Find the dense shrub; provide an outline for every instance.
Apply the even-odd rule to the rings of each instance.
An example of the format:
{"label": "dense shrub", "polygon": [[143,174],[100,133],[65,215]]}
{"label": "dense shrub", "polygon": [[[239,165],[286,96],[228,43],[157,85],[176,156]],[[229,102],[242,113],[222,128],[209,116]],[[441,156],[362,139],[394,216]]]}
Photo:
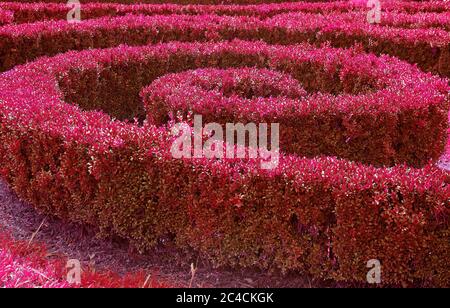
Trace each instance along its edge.
{"label": "dense shrub", "polygon": [[[198,70],[163,76],[143,91],[144,102],[147,106],[149,118],[154,124],[161,125],[170,120],[185,119],[190,114],[202,114],[205,122],[232,123],[236,121],[242,123],[281,123],[280,148],[286,152],[311,157],[323,154],[378,165],[392,165],[404,163],[415,166],[423,166],[431,158],[436,161],[442,153],[447,139],[447,118],[448,108],[445,82],[438,85],[435,99],[430,97],[429,86],[420,81],[422,73],[412,70],[410,66],[392,59],[350,55],[326,48],[315,50],[306,47],[305,51],[277,48],[270,51],[273,55],[269,57],[270,67],[296,77],[310,92],[321,92],[307,97],[296,85],[285,78],[265,72],[226,70]],[[259,54],[266,54],[262,48]]]}
{"label": "dense shrub", "polygon": [[235,17],[208,15],[189,16],[185,15],[153,16],[129,16],[88,20],[79,25],[60,21],[5,26],[0,28],[0,70],[6,70],[42,55],[54,55],[63,51],[117,46],[121,44],[138,45],[176,40],[181,41],[200,41],[241,39],[252,40],[263,40],[272,44],[291,44],[309,41],[318,45],[328,42],[337,47],[348,47],[358,43],[366,50],[378,54],[389,54],[419,65],[422,69],[433,72],[437,72],[450,77],[450,54],[449,47],[450,37],[448,32],[442,29],[409,29],[370,25],[357,19],[351,20],[345,15],[323,15],[298,13],[276,15],[275,17],[262,20],[256,17]]}
{"label": "dense shrub", "polygon": [[[92,1],[81,1],[84,7],[91,4],[125,4],[129,5],[150,4],[165,4],[198,5],[198,4],[215,6],[226,5],[230,6],[254,8],[257,6],[266,5],[270,7],[282,6],[287,5],[313,7],[322,7],[326,9],[338,7],[349,9],[356,9],[361,8],[366,9],[367,1],[363,0],[352,0],[334,1],[312,0],[301,1],[289,0],[140,0],[136,1],[126,0],[94,0]],[[444,12],[450,10],[450,5],[447,1],[437,0],[418,2],[410,2],[399,0],[391,0],[389,1],[383,1],[382,7],[384,11],[391,11],[412,13],[421,12]],[[61,0],[10,0],[9,3],[20,4],[26,6],[30,3],[43,3],[47,5],[61,4]]]}
{"label": "dense shrub", "polygon": [[[82,8],[82,20],[107,16],[123,16],[128,14],[143,15],[156,15],[185,14],[194,15],[211,14],[235,16],[257,16],[261,18],[265,18],[273,16],[277,14],[291,12],[302,12],[319,13],[349,11],[355,7],[346,2],[331,2],[327,3],[321,2],[302,2],[252,5],[188,5],[166,4],[143,4],[125,5],[113,3],[83,3]],[[23,23],[50,20],[59,20],[67,18],[68,9],[65,3],[25,3],[7,2],[5,3],[0,3],[0,7],[11,11],[15,13],[15,23]]]}
{"label": "dense shrub", "polygon": [[[448,30],[450,27],[450,12],[434,13],[427,13],[421,12],[412,14],[401,12],[383,12],[379,25],[375,25],[372,27],[383,26],[388,26],[397,28],[414,29],[423,29],[434,28]],[[357,21],[362,24],[367,22],[367,11],[353,11],[351,12],[341,12],[333,13],[338,16],[338,18],[349,21]]]}
{"label": "dense shrub", "polygon": [[[356,19],[366,23],[367,10],[365,5],[361,8],[348,2],[303,2],[250,5],[188,5],[166,4],[143,4],[125,5],[113,3],[82,3],[82,20],[108,16],[112,17],[123,16],[128,14],[141,15],[163,15],[178,14],[197,15],[212,14],[232,16],[253,16],[261,18],[273,17],[278,14],[298,12],[319,14],[346,15],[348,20]],[[437,12],[425,12],[420,9],[408,13],[398,9],[402,7],[397,5],[395,10],[383,11],[381,25],[410,28],[424,28],[435,27],[449,29],[449,11]],[[68,9],[65,3],[32,3],[0,2],[0,8],[14,12],[14,23],[27,23],[50,20],[63,20],[67,18]],[[386,9],[384,4],[383,9]]]}
{"label": "dense shrub", "polygon": [[[358,85],[359,76],[373,76],[355,72],[384,64],[386,71],[398,69],[399,83],[405,82],[412,87],[410,91],[405,86],[399,96],[411,97],[409,106],[405,103],[391,108],[409,108],[408,121],[416,119],[427,109],[430,113],[424,119],[424,132],[443,115],[437,110],[446,104],[448,90],[446,82],[388,57],[376,58],[350,50],[316,49],[310,46],[284,47],[237,41],[230,43],[176,43],[142,47],[120,47],[112,49],[71,52],[18,67],[0,76],[0,141],[1,173],[19,195],[41,210],[70,220],[98,226],[104,232],[116,234],[130,240],[143,251],[168,240],[181,249],[193,249],[216,264],[270,269],[299,270],[324,278],[365,281],[366,261],[376,258],[382,261],[384,283],[424,281],[439,285],[449,285],[449,197],[448,174],[430,165],[418,170],[402,165],[390,168],[379,168],[330,157],[309,159],[282,154],[278,169],[262,170],[257,160],[182,160],[172,158],[169,148],[174,138],[165,127],[157,127],[148,122],[141,124],[114,120],[105,113],[122,118],[134,118],[144,111],[138,99],[141,89],[163,75],[198,68],[256,67],[274,70],[300,79],[305,69],[302,64],[314,59],[329,69],[321,72],[314,64],[309,67],[310,78],[325,81],[339,71],[343,85],[354,85],[349,89],[362,90]],[[374,85],[390,81],[374,74]],[[427,152],[427,145],[415,144],[415,150]],[[389,106],[371,105],[375,112]],[[349,103],[348,113],[360,112]],[[330,54],[331,62],[322,61]]]}
{"label": "dense shrub", "polygon": [[14,19],[13,12],[7,10],[1,9],[0,10],[0,26],[11,23],[13,20]]}
{"label": "dense shrub", "polygon": [[[298,2],[295,0],[136,0],[93,0],[91,1],[80,1],[87,3],[108,3],[131,4],[162,4],[166,3],[175,4],[192,4],[215,5],[219,5],[224,4],[228,5],[241,4],[245,5],[250,4],[278,3]],[[10,0],[10,2],[25,3],[33,2],[52,3],[61,3],[61,0]],[[305,0],[301,2],[310,3],[319,2],[323,0]],[[346,1],[340,1],[341,3]]]}

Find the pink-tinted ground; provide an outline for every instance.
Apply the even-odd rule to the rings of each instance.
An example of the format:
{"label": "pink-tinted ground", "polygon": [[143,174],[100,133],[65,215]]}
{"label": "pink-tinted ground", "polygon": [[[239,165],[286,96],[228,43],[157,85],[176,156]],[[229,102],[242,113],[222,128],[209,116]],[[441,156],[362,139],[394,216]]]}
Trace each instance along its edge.
{"label": "pink-tinted ground", "polygon": [[[83,271],[79,271],[81,279],[74,282],[70,283],[68,277],[67,260],[59,255],[48,252],[45,246],[40,243],[33,243],[32,238],[28,241],[13,239],[7,230],[1,229],[0,234],[0,286],[8,288],[69,288],[73,287],[94,288],[104,288],[108,287],[123,288],[158,288],[177,287],[178,285],[174,284],[170,281],[163,280],[156,276],[141,271],[120,276],[113,272],[109,271],[98,271],[93,267],[86,267]],[[71,265],[72,270],[74,265]]]}

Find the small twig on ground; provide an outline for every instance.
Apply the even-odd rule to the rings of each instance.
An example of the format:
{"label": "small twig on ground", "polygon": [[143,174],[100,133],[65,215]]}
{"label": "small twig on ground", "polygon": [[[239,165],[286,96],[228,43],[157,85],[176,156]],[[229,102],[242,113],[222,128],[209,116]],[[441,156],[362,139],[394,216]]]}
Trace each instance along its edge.
{"label": "small twig on ground", "polygon": [[30,246],[33,241],[35,237],[38,233],[44,224],[46,220],[45,218],[44,218],[37,230],[33,233],[28,243],[28,247]]}
{"label": "small twig on ground", "polygon": [[146,288],[147,285],[152,275],[150,274],[149,274],[146,279],[142,287],[143,289]]}
{"label": "small twig on ground", "polygon": [[48,281],[50,281],[50,278],[45,275],[42,273],[32,268],[30,268],[30,270],[39,275]]}
{"label": "small twig on ground", "polygon": [[195,263],[191,263],[191,279],[189,284],[189,288],[192,288],[193,282],[195,278],[196,273],[198,268],[197,267],[198,263],[198,259],[197,257],[196,265],[193,264]]}

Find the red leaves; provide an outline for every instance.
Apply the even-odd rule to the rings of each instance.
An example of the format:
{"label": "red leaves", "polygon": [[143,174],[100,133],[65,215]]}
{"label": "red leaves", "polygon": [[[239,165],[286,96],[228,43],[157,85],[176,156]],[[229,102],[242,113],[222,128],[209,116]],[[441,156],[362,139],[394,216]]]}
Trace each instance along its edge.
{"label": "red leaves", "polygon": [[[268,69],[235,68],[223,69],[214,68],[191,70],[180,73],[166,75],[156,80],[141,92],[147,112],[149,122],[156,125],[166,124],[170,121],[191,121],[191,114],[202,115],[206,123],[212,122],[221,124],[237,122],[248,123],[281,123],[280,149],[286,153],[310,157],[322,154],[339,157],[371,164],[388,166],[403,163],[418,167],[436,160],[441,156],[447,136],[446,132],[448,104],[446,100],[447,92],[440,81],[433,85],[436,91],[431,91],[423,83],[419,73],[411,67],[392,59],[344,52],[330,48],[316,49],[305,45],[300,48],[271,48],[262,44],[246,44],[238,51],[232,50],[227,52],[238,53],[226,57],[237,57],[247,49],[259,47],[260,59],[247,65],[263,65],[258,62],[269,62]],[[317,91],[338,93],[339,97],[325,94],[317,95],[308,95],[291,75],[296,75],[302,84],[314,83]],[[328,85],[330,76],[322,73],[324,66],[338,68],[336,74],[342,79]],[[313,70],[306,64],[314,63]],[[281,69],[283,74],[277,73],[276,69]]]}
{"label": "red leaves", "polygon": [[14,16],[13,12],[6,10],[0,8],[0,26],[5,25],[3,24],[8,24],[14,21]]}
{"label": "red leaves", "polygon": [[[271,16],[277,10],[324,10],[337,4],[299,4],[257,7],[233,7],[230,14],[242,13],[270,18],[217,16],[202,14],[198,16],[132,16],[88,20],[78,25],[70,25],[64,21],[1,27],[4,70],[42,55],[52,55],[73,49],[79,50],[29,63],[0,75],[0,134],[1,172],[22,199],[31,200],[40,210],[78,222],[96,225],[99,229],[128,239],[142,250],[150,249],[165,239],[180,249],[196,251],[218,265],[302,270],[322,277],[364,281],[367,260],[379,256],[386,268],[385,283],[401,283],[404,279],[429,280],[436,284],[446,284],[449,278],[448,212],[450,204],[449,175],[428,163],[440,157],[447,139],[448,85],[446,81],[391,57],[363,54],[360,49],[385,53],[381,46],[389,46],[391,53],[432,70],[439,59],[428,60],[429,40],[448,44],[448,34],[443,30],[432,30],[364,26],[351,14],[337,14],[335,23],[330,23],[330,16],[299,13]],[[176,160],[169,153],[172,137],[166,127],[156,127],[181,113],[202,113],[213,121],[281,122],[282,143],[279,169],[262,171],[255,160]],[[262,40],[287,46],[241,41],[182,43],[86,50],[90,48],[135,45],[172,40],[187,41],[229,40],[234,38]],[[310,39],[318,45],[325,42],[346,46],[359,38],[362,47],[348,50],[307,45],[289,45]],[[151,92],[143,91],[148,110],[143,109],[138,93],[149,84]],[[409,18],[404,16],[402,27],[407,27]],[[225,8],[204,7],[207,12]],[[443,262],[429,262],[440,255]],[[390,167],[377,168],[360,162]],[[36,17],[47,7],[41,4]],[[147,10],[151,7],[139,6],[135,10]],[[141,122],[120,121],[135,118]]]}
{"label": "red leaves", "polygon": [[[303,3],[298,9],[293,8],[295,13],[284,13],[290,10],[281,10],[275,16],[261,19],[253,16],[264,15],[264,11],[248,16],[218,16],[210,14],[201,14],[202,10],[192,15],[157,15],[153,16],[131,15],[83,20],[81,24],[70,24],[65,20],[27,24],[11,25],[0,28],[0,42],[7,45],[0,70],[4,71],[14,66],[34,59],[39,56],[51,55],[72,50],[112,47],[127,44],[135,46],[170,41],[214,41],[238,39],[249,40],[262,40],[270,43],[287,44],[309,42],[319,45],[331,42],[336,46],[351,47],[356,43],[360,43],[368,51],[378,54],[389,54],[413,63],[418,63],[421,68],[447,76],[448,69],[445,65],[447,56],[446,47],[450,41],[450,35],[444,29],[430,28],[405,29],[403,24],[395,25],[368,26],[363,14],[343,14],[334,12],[328,15],[304,13],[315,9],[305,8]],[[245,13],[248,9],[240,8],[227,14],[242,14],[241,9]],[[432,48],[440,49],[440,58],[432,55]],[[405,23],[414,23],[414,19],[405,21]],[[27,38],[27,44],[23,43],[23,37]],[[216,11],[213,7],[205,12]],[[332,9],[337,4],[329,4]],[[387,49],[386,45],[393,46]],[[318,9],[326,11],[331,9]],[[53,42],[49,46],[48,41]],[[419,15],[416,19],[421,20]],[[148,14],[153,14],[151,10]]]}
{"label": "red leaves", "polygon": [[70,288],[68,287],[83,288],[163,288],[176,287],[169,282],[156,279],[152,274],[151,279],[144,272],[132,273],[128,273],[122,276],[110,271],[104,271],[98,272],[93,268],[88,268],[82,272],[81,281],[81,285],[72,285],[67,282],[66,277],[67,272],[65,259],[61,257],[49,257],[46,247],[41,244],[33,243],[31,245],[26,241],[13,239],[6,231],[0,229],[0,286],[4,288]]}
{"label": "red leaves", "polygon": [[[172,4],[156,4],[135,4],[135,1],[129,0],[133,5],[123,5],[112,0],[98,0],[87,3],[83,2],[83,19],[96,18],[106,16],[122,16],[128,14],[160,15],[169,14],[209,14],[246,16],[256,16],[264,18],[287,12],[328,13],[332,12],[336,15],[341,12],[353,11],[352,18],[366,18],[367,12],[367,1],[363,0],[356,4],[357,1],[313,2],[306,1],[302,2],[293,1],[293,3],[284,0],[279,3],[267,3],[263,0],[215,0],[223,5],[215,5],[213,0],[172,0],[171,3],[192,4],[204,2],[202,6],[191,5],[187,6]],[[445,14],[435,14],[450,11],[450,5],[444,1],[415,2],[397,1],[390,1],[383,4],[383,15],[382,22],[397,26],[402,25],[406,22],[423,27],[441,26],[448,20]],[[15,22],[20,23],[50,20],[66,19],[67,13],[66,3],[55,3],[59,0],[47,0],[36,3],[29,3],[24,0],[16,0],[0,4],[0,7],[15,13]],[[226,5],[232,3],[249,3],[251,2],[258,5]],[[152,0],[142,1],[142,3],[152,3]],[[359,10],[363,11],[358,14],[353,13]],[[55,2],[50,4],[44,2]],[[119,2],[127,2],[123,0]],[[420,13],[415,15],[412,13]]]}

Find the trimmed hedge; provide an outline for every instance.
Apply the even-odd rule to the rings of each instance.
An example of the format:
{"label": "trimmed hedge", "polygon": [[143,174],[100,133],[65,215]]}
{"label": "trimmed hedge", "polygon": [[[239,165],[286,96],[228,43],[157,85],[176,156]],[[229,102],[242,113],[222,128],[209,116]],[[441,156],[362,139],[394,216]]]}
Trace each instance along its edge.
{"label": "trimmed hedge", "polygon": [[[444,81],[431,85],[424,81],[423,73],[402,62],[386,57],[351,55],[327,48],[302,52],[278,47],[270,52],[274,55],[269,58],[270,68],[294,76],[308,91],[321,93],[306,97],[295,83],[290,84],[280,76],[243,70],[197,70],[168,75],[160,78],[142,92],[149,119],[156,125],[162,125],[171,120],[179,121],[191,114],[201,114],[205,123],[215,122],[222,124],[237,122],[244,123],[281,123],[280,147],[283,151],[309,157],[325,154],[376,165],[393,165],[404,163],[418,167],[425,165],[431,159],[436,161],[443,153],[447,138],[448,116],[448,88]],[[277,89],[297,90],[297,97]],[[430,95],[433,88],[437,91]]]}
{"label": "trimmed hedge", "polygon": [[[247,5],[189,5],[167,4],[143,4],[125,5],[113,3],[82,3],[82,20],[110,16],[108,17],[123,16],[128,14],[143,15],[160,15],[179,14],[198,15],[211,14],[235,16],[256,16],[262,18],[271,17],[280,13],[297,12],[321,13],[334,12],[344,12],[358,8],[347,2],[329,2],[325,3],[321,2],[302,2],[269,4]],[[26,23],[49,20],[65,20],[67,17],[68,9],[65,3],[31,3],[1,2],[0,7],[11,11],[15,13],[15,23]]]}
{"label": "trimmed hedge", "polygon": [[184,15],[154,16],[130,16],[89,20],[78,25],[61,21],[5,26],[0,28],[0,70],[4,71],[42,55],[54,55],[61,52],[91,48],[101,48],[117,46],[121,44],[138,45],[176,40],[181,41],[196,41],[229,40],[236,38],[250,40],[263,40],[272,44],[291,44],[309,41],[318,45],[329,42],[336,47],[348,47],[358,43],[366,50],[378,54],[389,54],[419,65],[423,70],[440,73],[445,76],[450,76],[450,36],[447,31],[439,29],[404,29],[370,25],[357,20],[351,21],[343,15],[328,16],[300,13],[278,15],[272,18],[261,20],[255,17],[222,17],[211,15],[188,16]]}
{"label": "trimmed hedge", "polygon": [[[85,3],[82,7],[82,19],[85,20],[107,16],[112,17],[124,16],[128,14],[141,15],[162,15],[179,14],[196,15],[213,14],[231,16],[254,16],[264,19],[280,14],[300,12],[306,13],[344,15],[348,21],[356,19],[365,24],[367,17],[367,10],[365,6],[361,9],[348,2],[325,2],[314,3],[296,2],[294,3],[268,4],[252,5],[188,5],[166,4],[145,4],[125,5],[113,3]],[[53,20],[66,20],[68,9],[65,3],[29,3],[1,2],[0,7],[14,13],[14,24]],[[450,21],[450,13],[446,11],[442,12],[419,12],[384,11],[381,20],[381,25],[405,28],[428,28],[432,27],[449,29]]]}
{"label": "trimmed hedge", "polygon": [[[136,0],[95,0],[91,1],[86,1],[86,3],[107,3],[132,4],[163,4],[167,3],[172,4],[200,4],[213,5],[228,4],[226,5],[241,4],[245,5],[248,4],[262,4],[269,3],[298,2],[295,0]],[[60,3],[62,0],[10,0],[11,2],[26,3],[31,2],[54,3]],[[312,2],[319,2],[323,0],[304,0],[305,3]]]}
{"label": "trimmed hedge", "polygon": [[[84,7],[90,5],[102,4],[111,5],[125,3],[128,5],[138,5],[146,3],[152,5],[164,4],[193,5],[216,6],[228,6],[233,9],[236,7],[240,8],[243,7],[254,8],[260,6],[267,6],[271,7],[287,5],[313,7],[322,7],[327,10],[331,8],[339,7],[352,10],[361,8],[367,10],[367,1],[355,0],[335,1],[311,0],[303,1],[287,0],[283,1],[279,0],[144,0],[140,1],[122,0],[95,0],[93,1],[81,1]],[[383,11],[392,12],[390,11],[399,12],[413,13],[420,12],[445,12],[450,10],[450,5],[447,1],[437,0],[422,2],[409,2],[401,0],[391,0],[382,2],[382,7]],[[62,3],[60,0],[10,0],[8,3],[24,5],[43,3],[48,6]]]}
{"label": "trimmed hedge", "polygon": [[448,12],[450,8],[450,4],[446,1],[436,0],[415,2],[399,0],[393,0],[395,1],[382,2],[382,9],[388,11],[399,11],[408,13],[427,12]]}
{"label": "trimmed hedge", "polygon": [[[425,29],[434,28],[446,30],[450,30],[450,12],[433,13],[427,12],[410,13],[398,12],[383,12],[379,25],[375,25],[372,27],[387,26],[396,28],[413,29]],[[362,24],[367,22],[367,11],[353,11],[351,12],[340,12],[334,13],[344,20],[356,22],[356,20]]]}
{"label": "trimmed hedge", "polygon": [[[339,56],[343,64],[348,59],[368,59],[376,63],[393,63],[407,72],[404,81],[421,79],[421,85],[414,89],[440,100],[448,98],[439,91],[448,90],[445,82],[387,57],[377,59],[348,51],[325,48],[326,52],[305,45],[294,47],[269,46],[264,44],[236,41],[220,43],[175,43],[141,47],[120,47],[112,49],[71,52],[18,67],[0,76],[0,143],[1,173],[20,196],[35,205],[39,210],[73,221],[91,224],[106,232],[129,239],[142,250],[150,249],[161,243],[171,243],[182,249],[192,249],[217,265],[229,265],[288,271],[299,270],[324,278],[365,281],[367,260],[377,258],[383,263],[383,282],[394,284],[411,281],[422,281],[436,285],[449,286],[450,245],[449,241],[450,191],[448,174],[432,166],[419,169],[403,166],[379,168],[329,157],[307,159],[281,154],[279,168],[271,170],[260,170],[258,160],[187,160],[173,159],[169,150],[174,138],[165,127],[157,127],[148,122],[142,124],[113,120],[107,115],[128,114],[131,118],[140,113],[139,90],[163,75],[201,67],[224,69],[248,66],[285,71],[300,69],[310,54]],[[331,76],[310,67],[311,78]],[[432,100],[412,101],[414,109]],[[282,56],[292,60],[284,62]]]}

